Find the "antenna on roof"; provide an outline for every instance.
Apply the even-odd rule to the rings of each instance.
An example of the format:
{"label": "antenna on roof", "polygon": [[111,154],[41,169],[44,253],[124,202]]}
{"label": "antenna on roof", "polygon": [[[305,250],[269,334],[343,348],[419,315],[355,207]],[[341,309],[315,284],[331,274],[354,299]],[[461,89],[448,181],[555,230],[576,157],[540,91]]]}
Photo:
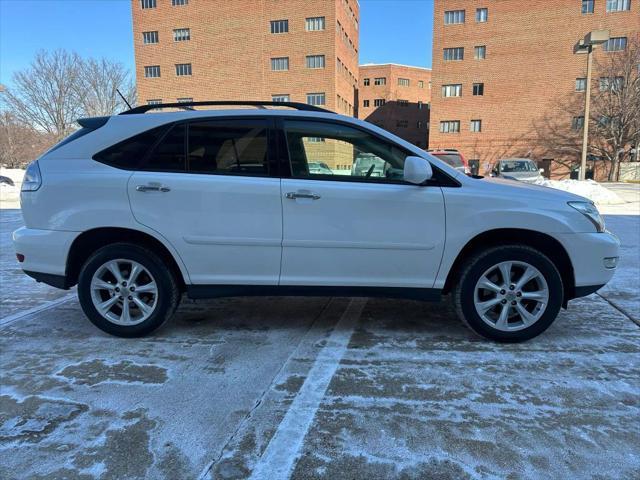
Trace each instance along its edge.
{"label": "antenna on roof", "polygon": [[130,109],[132,108],[128,101],[126,99],[120,91],[119,89],[116,89],[117,92],[128,107]]}

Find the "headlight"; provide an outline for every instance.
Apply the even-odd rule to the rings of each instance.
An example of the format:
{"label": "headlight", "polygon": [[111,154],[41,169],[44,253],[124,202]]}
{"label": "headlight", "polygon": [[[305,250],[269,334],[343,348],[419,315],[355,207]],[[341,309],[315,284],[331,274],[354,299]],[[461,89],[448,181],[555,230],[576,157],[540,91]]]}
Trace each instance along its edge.
{"label": "headlight", "polygon": [[605,224],[597,209],[593,203],[589,202],[568,202],[568,206],[569,205],[580,212],[592,222],[596,228],[597,232],[605,232]]}
{"label": "headlight", "polygon": [[30,163],[26,170],[23,180],[21,191],[25,192],[30,191],[35,191],[39,189],[42,183],[42,179],[38,163],[39,162],[35,161]]}

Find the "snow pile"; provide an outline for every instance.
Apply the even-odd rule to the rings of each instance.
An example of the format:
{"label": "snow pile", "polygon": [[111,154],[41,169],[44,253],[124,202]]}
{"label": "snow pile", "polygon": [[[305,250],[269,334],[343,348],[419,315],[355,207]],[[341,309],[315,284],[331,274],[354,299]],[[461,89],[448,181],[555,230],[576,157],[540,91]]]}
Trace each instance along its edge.
{"label": "snow pile", "polygon": [[13,186],[4,183],[0,183],[0,208],[8,208],[12,209],[16,208],[20,208],[19,201],[20,191],[25,171],[22,169],[14,169],[0,168],[0,176],[4,176],[9,178],[14,182]]}
{"label": "snow pile", "polygon": [[588,198],[597,204],[604,205],[613,205],[626,203],[627,202],[614,192],[604,187],[599,183],[589,179],[584,181],[567,179],[562,181],[554,180],[544,180],[540,185],[565,191]]}

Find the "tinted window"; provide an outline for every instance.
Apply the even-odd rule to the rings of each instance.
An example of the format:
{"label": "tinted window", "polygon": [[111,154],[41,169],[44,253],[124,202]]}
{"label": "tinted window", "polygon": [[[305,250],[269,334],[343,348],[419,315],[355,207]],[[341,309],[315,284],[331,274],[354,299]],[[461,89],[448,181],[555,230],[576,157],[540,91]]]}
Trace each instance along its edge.
{"label": "tinted window", "polygon": [[399,148],[361,130],[337,124],[301,121],[285,122],[285,127],[293,176],[300,178],[321,178],[327,180],[355,179],[373,181],[389,180],[400,181],[403,177],[404,161],[407,155]]}
{"label": "tinted window", "polygon": [[137,167],[144,157],[147,152],[151,149],[167,127],[161,126],[144,132],[114,145],[100,152],[92,157],[96,160],[118,168],[133,169]]}
{"label": "tinted window", "polygon": [[185,123],[173,126],[156,147],[150,155],[144,166],[144,170],[163,171],[185,171],[185,132],[186,128]]}
{"label": "tinted window", "polygon": [[195,173],[241,174],[252,175],[268,175],[268,153],[267,131],[264,122],[256,121],[212,121],[192,123],[189,126],[189,136],[188,153],[189,171]]}

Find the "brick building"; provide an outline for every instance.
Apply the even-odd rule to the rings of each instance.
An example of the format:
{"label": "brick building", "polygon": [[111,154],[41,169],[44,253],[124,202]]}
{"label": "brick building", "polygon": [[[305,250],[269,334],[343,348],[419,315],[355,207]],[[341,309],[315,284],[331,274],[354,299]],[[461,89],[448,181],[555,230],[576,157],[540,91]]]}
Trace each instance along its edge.
{"label": "brick building", "polygon": [[360,65],[359,76],[359,99],[358,116],[385,129],[422,148],[426,149],[428,145],[429,123],[429,112],[431,97],[431,69],[401,65],[389,63],[390,64],[368,64]]}
{"label": "brick building", "polygon": [[[584,101],[584,79],[586,75],[586,55],[574,55],[573,45],[591,30],[605,29],[610,31],[611,43],[598,48],[594,54],[595,58],[613,54],[636,37],[640,29],[640,0],[531,0],[525,3],[515,0],[434,0],[433,67],[430,148],[459,148],[484,174],[489,165],[497,159],[512,156],[529,157],[538,161],[538,165],[559,176],[568,174],[567,168],[559,168],[558,158],[545,157],[539,135],[542,119],[549,118],[571,125],[575,120],[557,106],[576,95]],[[599,88],[595,70],[592,79],[594,89]]]}
{"label": "brick building", "polygon": [[138,99],[141,104],[195,100],[286,100],[315,104],[348,115],[355,115],[358,73],[359,3],[354,0],[132,0],[134,41]]}

